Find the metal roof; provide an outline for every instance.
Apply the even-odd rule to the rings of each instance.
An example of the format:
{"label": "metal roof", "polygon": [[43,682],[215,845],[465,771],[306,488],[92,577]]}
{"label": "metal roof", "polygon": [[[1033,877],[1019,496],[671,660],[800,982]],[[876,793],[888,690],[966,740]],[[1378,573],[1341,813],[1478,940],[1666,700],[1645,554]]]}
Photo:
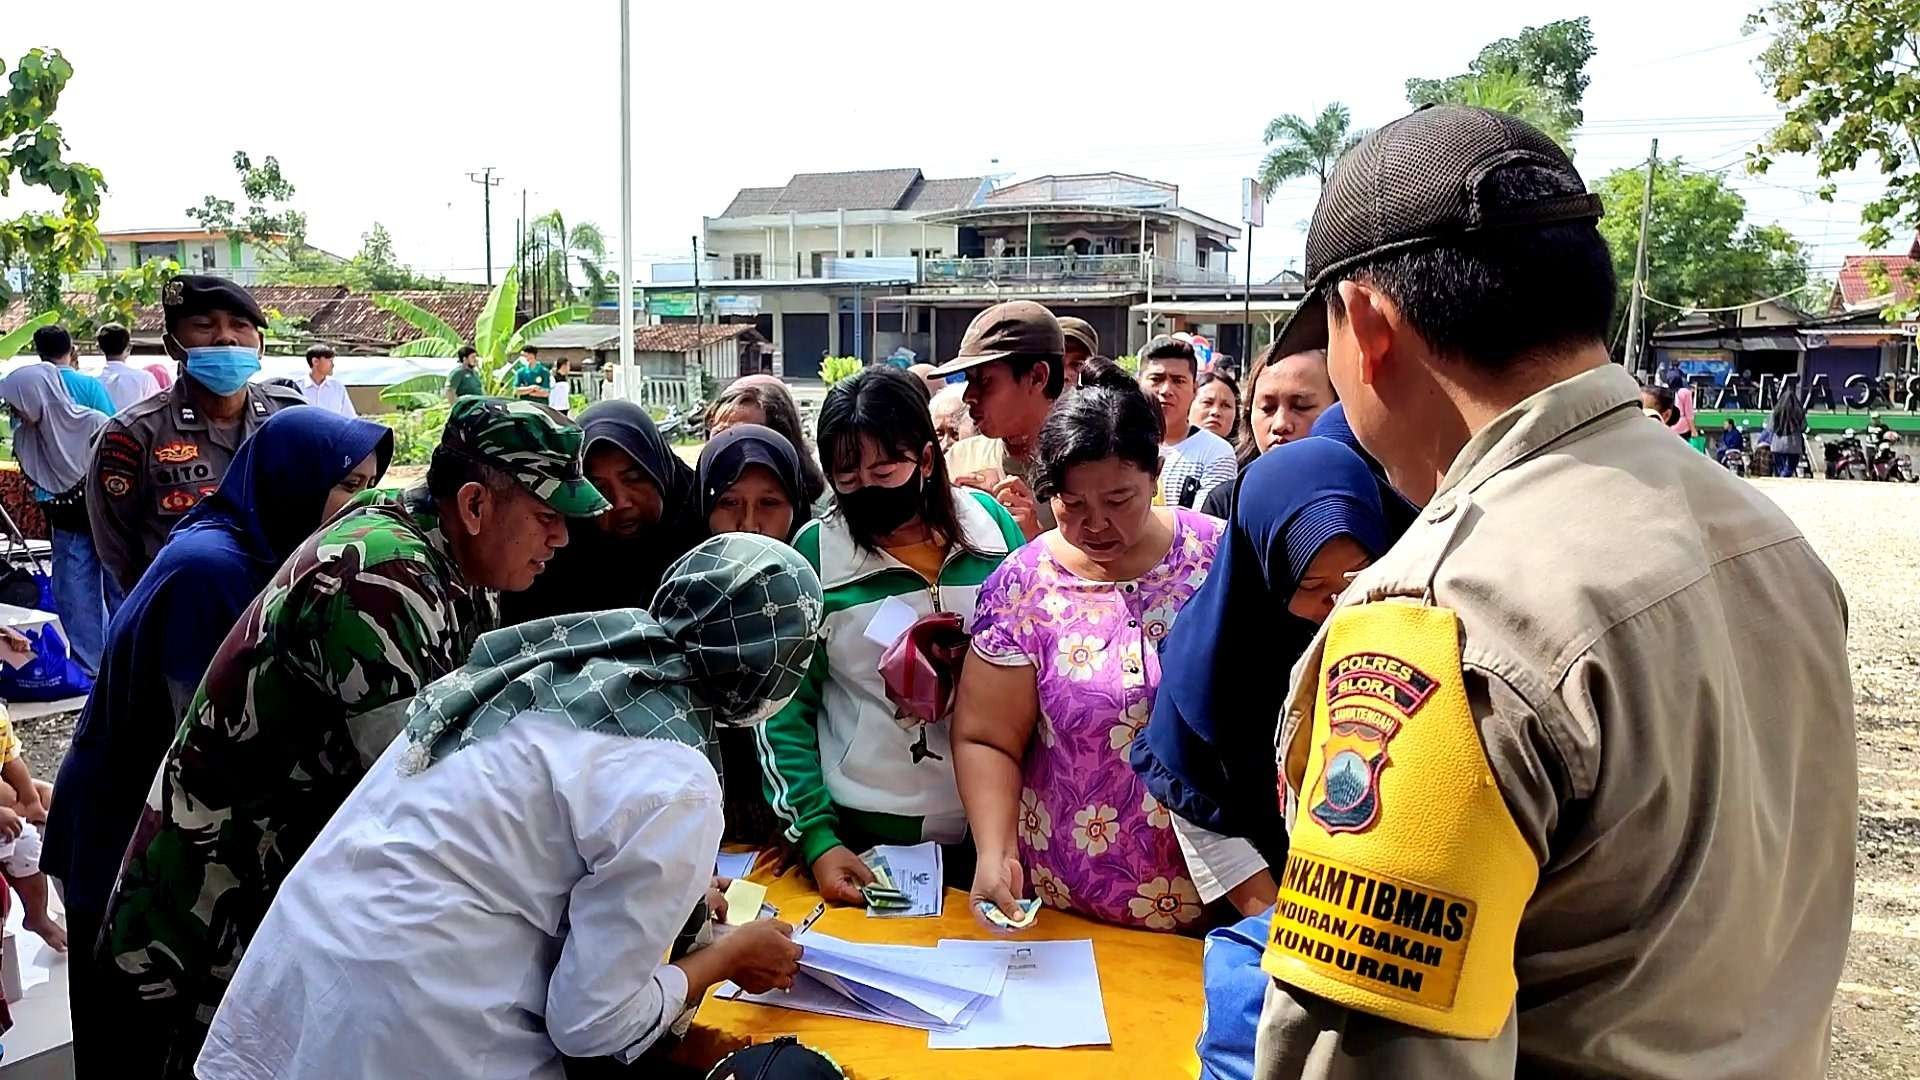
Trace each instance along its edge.
{"label": "metal roof", "polygon": [[872,210],[943,210],[970,205],[986,184],[985,177],[926,179],[918,168],[886,169],[794,174],[784,186],[741,188],[720,218],[737,218],[774,214]]}

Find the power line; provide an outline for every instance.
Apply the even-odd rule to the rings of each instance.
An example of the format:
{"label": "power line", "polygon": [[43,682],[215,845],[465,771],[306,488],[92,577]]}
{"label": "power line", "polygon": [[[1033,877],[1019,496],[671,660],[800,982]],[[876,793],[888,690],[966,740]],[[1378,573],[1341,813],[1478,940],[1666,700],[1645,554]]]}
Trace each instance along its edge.
{"label": "power line", "polygon": [[1705,307],[1677,304],[1661,300],[1648,294],[1642,289],[1638,293],[1644,301],[1664,307],[1688,313],[1712,314],[1733,312],[1771,302],[1775,302],[1808,290],[1825,287],[1827,283],[1817,282],[1809,282],[1798,287],[1772,296],[1754,300],[1741,304],[1722,307]]}

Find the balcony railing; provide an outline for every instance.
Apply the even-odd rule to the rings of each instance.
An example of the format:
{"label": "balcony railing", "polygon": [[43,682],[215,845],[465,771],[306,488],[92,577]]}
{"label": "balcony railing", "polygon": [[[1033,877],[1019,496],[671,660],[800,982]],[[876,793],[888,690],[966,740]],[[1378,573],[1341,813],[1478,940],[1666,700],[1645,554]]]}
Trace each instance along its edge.
{"label": "balcony railing", "polygon": [[[227,279],[243,285],[261,284],[268,272],[260,267],[221,267],[203,268],[192,266],[182,269],[182,273],[214,276]],[[92,288],[124,271],[126,267],[115,267],[111,270],[92,267],[69,275],[68,284],[75,288]]]}
{"label": "balcony railing", "polygon": [[[1026,257],[945,258],[924,260],[920,279],[924,285],[970,285],[1045,284],[1059,286],[1114,284],[1141,285],[1147,280],[1147,262],[1137,255],[1063,255]],[[1174,263],[1164,259],[1152,259],[1152,280],[1172,284],[1230,284],[1237,280],[1230,272]]]}

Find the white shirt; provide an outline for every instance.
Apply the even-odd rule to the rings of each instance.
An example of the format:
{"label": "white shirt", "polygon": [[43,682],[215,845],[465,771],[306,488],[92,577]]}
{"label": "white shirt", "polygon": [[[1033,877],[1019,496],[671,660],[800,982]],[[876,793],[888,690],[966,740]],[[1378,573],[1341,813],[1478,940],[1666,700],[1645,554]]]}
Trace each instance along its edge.
{"label": "white shirt", "polygon": [[1190,427],[1187,436],[1177,444],[1161,446],[1161,494],[1164,505],[1199,508],[1215,485],[1232,480],[1237,473],[1237,461],[1232,445],[1216,434],[1203,428]]}
{"label": "white shirt", "polygon": [[159,392],[159,382],[149,371],[129,365],[124,358],[110,359],[106,361],[102,372],[98,377],[106,388],[109,398],[118,412]]}
{"label": "white shirt", "polygon": [[353,418],[358,415],[345,386],[337,377],[330,376],[322,382],[316,382],[309,373],[300,377],[296,383],[308,404],[327,409],[342,416]]}
{"label": "white shirt", "polygon": [[291,1080],[345,1077],[434,1080],[457,1076],[562,1079],[561,1055],[595,1057],[644,1050],[680,1016],[688,989],[683,973],[662,961],[709,884],[722,829],[722,796],[714,769],[699,751],[677,743],[581,731],[564,720],[529,714],[409,778],[396,771],[409,740],[395,739],[293,869],[251,942],[214,1021],[195,1071],[200,1080]]}

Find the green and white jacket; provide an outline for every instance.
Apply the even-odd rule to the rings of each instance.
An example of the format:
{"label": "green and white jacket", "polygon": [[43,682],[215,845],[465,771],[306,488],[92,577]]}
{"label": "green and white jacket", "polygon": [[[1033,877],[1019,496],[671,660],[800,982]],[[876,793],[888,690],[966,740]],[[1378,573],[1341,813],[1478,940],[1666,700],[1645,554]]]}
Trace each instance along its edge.
{"label": "green and white jacket", "polygon": [[955,488],[952,493],[961,535],[973,551],[954,544],[934,585],[886,552],[867,552],[854,545],[843,518],[835,515],[805,524],[792,543],[820,576],[825,602],[822,639],[804,683],[787,707],[755,731],[768,799],[807,865],[839,843],[842,822],[890,842],[957,841],[964,835],[965,818],[955,782],[948,724],[927,728],[927,755],[916,763],[913,752],[920,733],[900,727],[877,668],[884,647],[865,633],[886,599],[897,596],[920,617],[938,611],[959,611],[970,627],[978,588],[1009,552],[1025,542],[1009,513],[986,493]]}

